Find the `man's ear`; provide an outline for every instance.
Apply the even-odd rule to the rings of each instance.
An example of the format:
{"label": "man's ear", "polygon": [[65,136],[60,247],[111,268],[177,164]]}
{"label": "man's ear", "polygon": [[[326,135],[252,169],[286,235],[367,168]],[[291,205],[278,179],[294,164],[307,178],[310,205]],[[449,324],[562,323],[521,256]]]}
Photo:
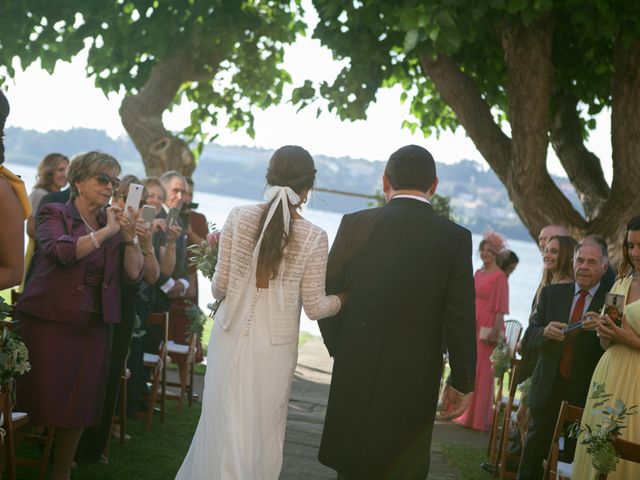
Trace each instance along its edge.
{"label": "man's ear", "polygon": [[382,177],[383,185],[383,192],[386,193],[390,192],[393,188],[385,172]]}
{"label": "man's ear", "polygon": [[435,177],[432,183],[427,192],[427,195],[430,199],[436,192],[439,181],[438,177]]}

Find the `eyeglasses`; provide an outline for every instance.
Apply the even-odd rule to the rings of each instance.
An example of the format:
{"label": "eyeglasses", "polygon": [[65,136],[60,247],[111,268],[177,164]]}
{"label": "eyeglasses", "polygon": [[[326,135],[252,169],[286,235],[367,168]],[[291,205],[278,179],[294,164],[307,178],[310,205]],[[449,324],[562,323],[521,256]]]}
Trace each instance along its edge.
{"label": "eyeglasses", "polygon": [[114,189],[118,189],[121,183],[120,179],[116,177],[111,177],[107,174],[103,172],[100,172],[95,175],[96,180],[101,184],[104,185],[111,183]]}

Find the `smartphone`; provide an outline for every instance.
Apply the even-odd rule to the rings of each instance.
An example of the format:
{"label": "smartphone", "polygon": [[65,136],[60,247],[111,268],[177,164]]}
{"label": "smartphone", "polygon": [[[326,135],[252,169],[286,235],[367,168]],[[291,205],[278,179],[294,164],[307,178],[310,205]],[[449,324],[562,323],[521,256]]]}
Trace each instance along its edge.
{"label": "smartphone", "polygon": [[610,318],[617,326],[621,326],[621,322],[624,309],[625,301],[625,295],[612,293],[607,293],[605,303],[602,309],[601,315],[607,314]]}
{"label": "smartphone", "polygon": [[169,211],[167,215],[166,220],[167,228],[171,227],[175,224],[178,219],[179,214],[181,209],[173,207]]}
{"label": "smartphone", "polygon": [[569,325],[562,330],[562,333],[566,335],[566,334],[582,328],[583,321],[579,321]]}
{"label": "smartphone", "polygon": [[154,220],[156,216],[156,212],[155,207],[154,207],[150,205],[144,205],[141,210],[141,217],[146,223],[150,225],[153,220]]}
{"label": "smartphone", "polygon": [[138,210],[140,206],[142,195],[144,188],[142,185],[133,183],[129,187],[125,208],[125,212],[128,214],[130,209],[127,207],[132,207],[133,209]]}

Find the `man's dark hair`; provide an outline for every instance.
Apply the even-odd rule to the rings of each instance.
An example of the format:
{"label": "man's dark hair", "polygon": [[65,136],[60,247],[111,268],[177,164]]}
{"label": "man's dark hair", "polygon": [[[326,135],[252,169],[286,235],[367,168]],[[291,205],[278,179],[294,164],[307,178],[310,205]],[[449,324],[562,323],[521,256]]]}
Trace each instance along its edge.
{"label": "man's dark hair", "polygon": [[391,185],[394,190],[418,190],[426,193],[429,189],[436,177],[435,161],[430,153],[422,147],[415,145],[408,145],[399,149],[390,156],[385,169],[385,173]]}
{"label": "man's dark hair", "polygon": [[10,109],[8,101],[2,91],[0,91],[0,166],[4,161],[4,128],[6,120],[9,114]]}

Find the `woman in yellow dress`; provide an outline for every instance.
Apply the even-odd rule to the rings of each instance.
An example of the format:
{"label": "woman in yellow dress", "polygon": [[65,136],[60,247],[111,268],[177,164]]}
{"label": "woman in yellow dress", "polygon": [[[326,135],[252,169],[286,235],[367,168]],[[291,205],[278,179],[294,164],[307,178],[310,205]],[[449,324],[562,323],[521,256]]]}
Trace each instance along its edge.
{"label": "woman in yellow dress", "polygon": [[[625,305],[621,325],[617,325],[606,315],[598,317],[597,329],[602,345],[606,350],[593,373],[589,398],[593,391],[593,383],[604,384],[604,392],[611,394],[610,404],[621,398],[627,406],[640,405],[640,216],[632,219],[627,225],[623,243],[623,260],[617,279],[610,292],[625,295]],[[572,470],[572,480],[592,480],[596,472],[591,463],[591,457],[586,451],[586,446],[578,442]],[[615,471],[608,475],[608,480],[640,479],[640,464],[620,460]],[[640,444],[640,415],[627,416],[627,426],[622,431],[622,438]],[[581,425],[597,425],[602,423],[602,415],[593,413],[594,400],[587,399]]]}

